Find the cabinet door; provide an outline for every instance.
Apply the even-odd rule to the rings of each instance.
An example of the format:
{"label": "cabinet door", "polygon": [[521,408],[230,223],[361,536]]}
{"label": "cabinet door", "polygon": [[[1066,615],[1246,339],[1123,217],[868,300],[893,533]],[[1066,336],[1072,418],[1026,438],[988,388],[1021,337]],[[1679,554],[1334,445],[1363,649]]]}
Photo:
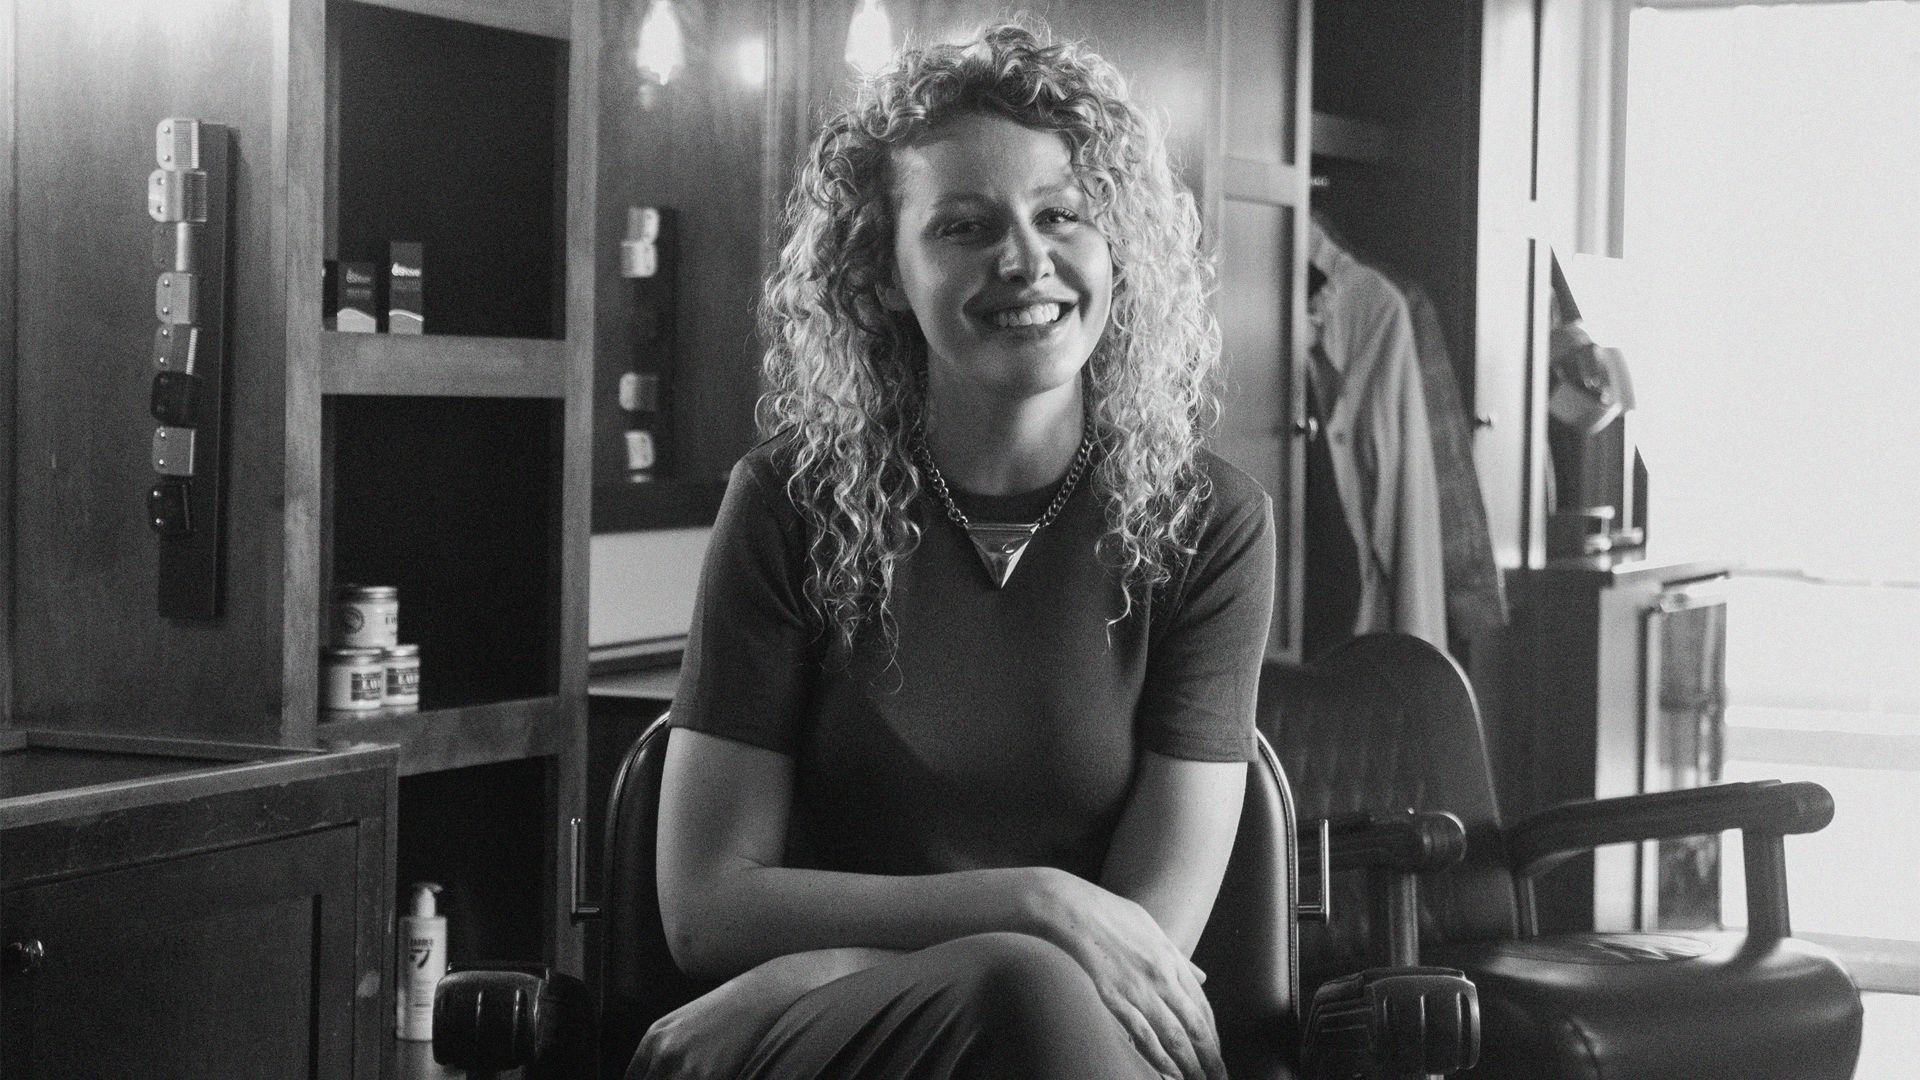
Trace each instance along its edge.
{"label": "cabinet door", "polygon": [[1219,249],[1219,308],[1227,389],[1212,448],[1260,482],[1274,499],[1277,532],[1276,598],[1268,649],[1270,657],[1300,660],[1304,561],[1301,543],[1305,407],[1299,388],[1306,343],[1304,278],[1307,192],[1305,103],[1311,14],[1310,1],[1228,0],[1219,28],[1223,109],[1219,121],[1218,197],[1208,199],[1208,224]]}
{"label": "cabinet door", "polygon": [[[9,946],[9,967],[0,990],[0,1074],[43,1080],[182,1077],[263,1080],[353,1075],[356,834],[352,827],[332,830],[8,891],[0,908],[0,932]],[[29,972],[12,965],[13,944],[38,941],[44,958]]]}

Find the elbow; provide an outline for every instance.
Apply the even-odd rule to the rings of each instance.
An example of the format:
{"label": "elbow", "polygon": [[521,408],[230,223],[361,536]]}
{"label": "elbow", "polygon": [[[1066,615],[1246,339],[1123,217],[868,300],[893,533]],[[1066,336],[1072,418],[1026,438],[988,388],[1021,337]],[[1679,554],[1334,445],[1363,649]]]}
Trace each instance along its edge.
{"label": "elbow", "polygon": [[663,885],[660,892],[660,909],[661,923],[668,951],[676,967],[685,975],[698,978],[707,976],[710,962],[708,936],[700,932],[702,920],[691,910],[694,906],[686,895],[671,895]]}
{"label": "elbow", "polygon": [[720,920],[712,904],[705,902],[706,893],[690,888],[669,889],[663,880],[659,893],[661,925],[669,955],[681,973],[694,979],[720,980],[738,973],[739,965],[726,948],[726,935],[719,932]]}

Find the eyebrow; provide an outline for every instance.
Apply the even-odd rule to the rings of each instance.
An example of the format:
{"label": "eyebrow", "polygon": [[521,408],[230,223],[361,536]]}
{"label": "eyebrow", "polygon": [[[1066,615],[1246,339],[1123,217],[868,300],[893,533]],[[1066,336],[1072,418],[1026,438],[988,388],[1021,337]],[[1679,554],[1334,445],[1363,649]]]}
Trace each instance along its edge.
{"label": "eyebrow", "polygon": [[[1079,184],[1072,180],[1062,180],[1037,186],[1026,193],[1027,197],[1036,199],[1062,193],[1084,194]],[[984,203],[994,201],[987,196],[973,192],[948,193],[935,199],[932,205],[937,210],[953,205]]]}

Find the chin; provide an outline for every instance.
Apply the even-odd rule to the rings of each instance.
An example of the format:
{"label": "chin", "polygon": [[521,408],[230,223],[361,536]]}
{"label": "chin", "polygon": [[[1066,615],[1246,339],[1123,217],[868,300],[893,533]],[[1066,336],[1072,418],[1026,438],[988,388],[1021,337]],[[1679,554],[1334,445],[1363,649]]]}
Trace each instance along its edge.
{"label": "chin", "polygon": [[995,387],[1010,397],[1028,398],[1042,395],[1074,386],[1086,364],[1086,357],[1076,360],[1050,359],[1039,364],[1014,360],[1002,369],[1001,377],[994,380]]}

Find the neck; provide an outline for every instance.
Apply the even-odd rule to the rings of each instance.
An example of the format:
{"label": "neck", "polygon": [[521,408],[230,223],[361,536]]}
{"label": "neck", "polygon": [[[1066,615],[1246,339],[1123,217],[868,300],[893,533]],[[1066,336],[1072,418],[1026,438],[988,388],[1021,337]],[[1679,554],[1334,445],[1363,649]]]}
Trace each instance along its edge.
{"label": "neck", "polygon": [[982,394],[972,387],[944,383],[935,372],[929,380],[926,427],[928,449],[949,484],[982,495],[1005,495],[1034,490],[1060,480],[1070,465],[1082,439],[1082,392],[1079,380],[1037,396],[1012,400]]}

